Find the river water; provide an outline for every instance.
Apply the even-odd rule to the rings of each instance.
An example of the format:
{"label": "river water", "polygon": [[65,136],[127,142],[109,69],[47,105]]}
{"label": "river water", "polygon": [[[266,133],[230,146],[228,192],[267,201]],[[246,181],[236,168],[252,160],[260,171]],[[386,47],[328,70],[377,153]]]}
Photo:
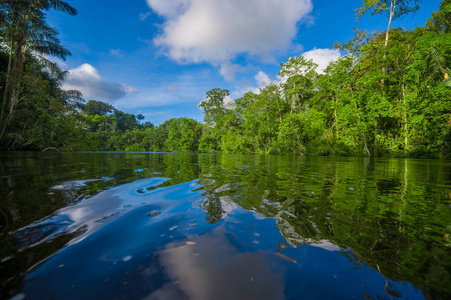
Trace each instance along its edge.
{"label": "river water", "polygon": [[59,153],[3,152],[0,156],[0,298],[27,299],[412,299],[445,299],[451,297],[451,253],[450,248],[451,218],[451,161],[433,160],[387,159],[244,155],[177,154],[169,153]]}

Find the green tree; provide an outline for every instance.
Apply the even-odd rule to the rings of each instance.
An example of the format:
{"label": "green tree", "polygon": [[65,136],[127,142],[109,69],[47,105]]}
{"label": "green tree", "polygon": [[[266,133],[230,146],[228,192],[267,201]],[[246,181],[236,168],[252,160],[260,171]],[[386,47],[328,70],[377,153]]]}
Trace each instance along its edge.
{"label": "green tree", "polygon": [[114,116],[116,117],[117,121],[117,129],[121,131],[132,130],[137,128],[138,126],[137,119],[136,121],[135,115],[127,113],[122,112],[122,111],[115,109],[114,112]]}
{"label": "green tree", "polygon": [[214,88],[206,93],[206,99],[202,101],[199,105],[204,111],[204,120],[207,124],[212,125],[218,122],[220,118],[226,111],[225,102],[226,97],[230,94],[228,90],[224,89]]}
{"label": "green tree", "polygon": [[61,46],[57,36],[57,31],[46,23],[44,11],[52,8],[73,15],[77,13],[75,9],[66,2],[57,0],[37,0],[31,1],[9,0],[0,2],[0,10],[4,20],[1,24],[5,36],[4,40],[7,44],[9,49],[9,55],[5,86],[4,90],[0,115],[0,142],[1,142],[15,112],[18,102],[21,101],[19,93],[21,86],[26,58],[27,55],[34,55],[40,58],[43,64],[48,68],[56,73],[61,73],[57,65],[48,61],[44,56],[49,55],[56,56],[62,59],[71,54],[68,50]]}
{"label": "green tree", "polygon": [[363,0],[364,6],[356,10],[358,18],[360,18],[370,10],[372,15],[384,15],[388,16],[388,23],[385,38],[385,47],[387,47],[389,38],[389,34],[392,21],[401,18],[406,14],[411,13],[415,13],[419,8],[419,4],[423,0]]}
{"label": "green tree", "polygon": [[168,128],[168,134],[167,138],[164,143],[165,150],[172,152],[198,152],[198,145],[201,133],[202,128],[200,124],[194,120],[189,118],[176,118],[170,120]]}
{"label": "green tree", "polygon": [[224,120],[224,115],[226,114],[227,110],[225,102],[226,98],[230,94],[228,90],[224,89],[214,88],[206,93],[206,99],[202,101],[199,105],[204,111],[204,118],[205,124],[203,130],[202,136],[200,140],[199,151],[204,152],[213,152],[219,150],[218,145],[219,141],[221,138],[221,132],[217,129],[223,127],[222,121]]}
{"label": "green tree", "polygon": [[145,119],[145,118],[142,114],[138,114],[137,116],[136,114],[136,118],[138,121],[138,125],[141,126],[141,121]]}
{"label": "green tree", "polygon": [[[358,19],[360,18],[370,10],[372,15],[384,15],[388,16],[388,23],[386,32],[385,37],[385,41],[384,46],[387,47],[388,43],[391,24],[394,20],[401,18],[405,15],[409,13],[415,13],[419,8],[419,4],[423,0],[363,0],[364,6],[356,10],[357,12]],[[385,73],[385,65],[382,68],[382,73]],[[382,84],[384,84],[384,78],[381,79]],[[386,57],[384,53],[384,58]]]}
{"label": "green tree", "polygon": [[307,60],[302,56],[289,58],[285,64],[280,64],[281,68],[279,75],[282,79],[282,87],[287,99],[290,99],[291,103],[291,108],[290,115],[295,112],[296,108],[303,109],[303,105],[314,95],[314,90],[313,88],[317,75],[315,71],[318,65],[311,60]]}
{"label": "green tree", "polygon": [[83,112],[87,115],[93,116],[96,115],[104,116],[112,112],[114,108],[113,106],[107,103],[99,101],[93,100],[89,100],[83,109]]}

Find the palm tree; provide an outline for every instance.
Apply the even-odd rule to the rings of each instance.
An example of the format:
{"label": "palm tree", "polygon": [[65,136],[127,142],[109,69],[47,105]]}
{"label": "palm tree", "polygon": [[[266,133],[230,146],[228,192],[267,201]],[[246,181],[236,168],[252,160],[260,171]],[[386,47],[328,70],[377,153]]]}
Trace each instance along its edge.
{"label": "palm tree", "polygon": [[58,32],[47,24],[45,11],[53,9],[73,15],[77,14],[76,9],[66,2],[59,0],[1,0],[0,5],[0,9],[3,19],[2,28],[5,33],[6,40],[9,48],[9,57],[5,87],[0,116],[0,141],[1,141],[19,100],[18,89],[21,82],[26,55],[32,55],[37,56],[42,63],[54,74],[63,74],[56,64],[51,62],[44,57],[49,56],[54,56],[64,60],[71,53],[61,45],[57,36]]}
{"label": "palm tree", "polygon": [[444,77],[444,81],[447,87],[451,87],[451,80],[450,75],[451,71],[450,68],[448,68],[444,66],[445,60],[444,56],[439,53],[435,48],[431,47],[429,50],[428,64],[434,68],[439,69],[443,75]]}

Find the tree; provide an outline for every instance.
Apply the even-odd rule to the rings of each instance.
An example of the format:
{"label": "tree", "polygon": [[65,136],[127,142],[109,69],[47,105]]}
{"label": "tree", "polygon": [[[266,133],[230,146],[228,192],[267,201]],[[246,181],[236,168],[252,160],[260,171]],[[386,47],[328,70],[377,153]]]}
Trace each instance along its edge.
{"label": "tree", "polygon": [[0,3],[0,8],[1,14],[4,20],[1,24],[9,50],[9,55],[5,86],[0,115],[0,141],[2,140],[20,99],[19,94],[19,90],[23,74],[26,57],[28,55],[36,55],[48,69],[56,73],[62,73],[56,64],[50,62],[43,56],[50,55],[58,57],[64,60],[66,56],[71,54],[68,50],[61,46],[57,36],[58,32],[46,23],[44,11],[52,8],[73,15],[77,14],[76,10],[66,2],[58,0],[32,0],[28,1],[16,0],[7,0]]}
{"label": "tree", "polygon": [[437,12],[433,12],[431,17],[427,22],[426,28],[429,30],[433,30],[439,33],[449,33],[451,29],[451,0],[442,0],[442,1]]}
{"label": "tree", "polygon": [[[389,38],[389,34],[392,21],[401,18],[405,15],[409,13],[415,13],[419,8],[419,3],[423,0],[363,0],[364,6],[358,9],[357,10],[357,15],[359,20],[367,11],[371,11],[371,15],[387,15],[389,19],[386,32],[384,45],[387,47]],[[383,67],[381,72],[385,73],[385,67]],[[384,84],[384,78],[380,81]],[[386,57],[384,53],[384,58]]]}
{"label": "tree", "polygon": [[315,69],[319,66],[301,55],[298,57],[289,58],[285,64],[280,64],[281,68],[279,75],[283,80],[282,87],[287,98],[291,100],[291,110],[290,114],[293,114],[297,106],[302,109],[302,106],[314,95],[313,86],[313,82],[317,76]]}
{"label": "tree", "polygon": [[117,122],[117,129],[123,131],[136,129],[138,126],[138,124],[136,120],[135,115],[127,113],[125,113],[116,109],[114,111],[114,116],[116,116]]}
{"label": "tree", "polygon": [[168,128],[168,135],[166,140],[164,144],[165,150],[173,152],[197,152],[198,148],[198,144],[201,132],[201,124],[192,119],[188,118],[175,118],[170,120]]}
{"label": "tree", "polygon": [[227,111],[225,103],[225,99],[230,95],[229,91],[225,89],[214,88],[206,93],[206,99],[202,101],[199,105],[204,111],[204,120],[206,123],[203,129],[202,137],[200,140],[199,151],[204,152],[218,151],[218,143],[221,137],[221,133],[218,129],[223,127],[223,118]]}
{"label": "tree", "polygon": [[106,115],[112,112],[114,108],[112,105],[104,102],[94,100],[90,100],[85,104],[87,105],[83,108],[83,112],[87,115],[93,116],[95,115],[99,115],[101,116]]}
{"label": "tree", "polygon": [[230,94],[228,90],[224,89],[214,88],[206,93],[206,99],[202,101],[199,105],[204,111],[204,121],[208,124],[214,124],[218,121],[220,117],[226,111],[225,104],[225,98]]}
{"label": "tree", "polygon": [[139,123],[146,118],[141,114],[138,114],[136,117],[136,118],[138,121],[138,125],[142,125]]}
{"label": "tree", "polygon": [[357,12],[358,19],[362,17],[367,11],[371,11],[371,15],[387,15],[389,19],[388,22],[385,40],[385,47],[387,46],[389,38],[389,33],[392,21],[402,17],[406,14],[411,13],[415,13],[419,8],[419,4],[423,0],[363,0],[364,6],[356,10]]}

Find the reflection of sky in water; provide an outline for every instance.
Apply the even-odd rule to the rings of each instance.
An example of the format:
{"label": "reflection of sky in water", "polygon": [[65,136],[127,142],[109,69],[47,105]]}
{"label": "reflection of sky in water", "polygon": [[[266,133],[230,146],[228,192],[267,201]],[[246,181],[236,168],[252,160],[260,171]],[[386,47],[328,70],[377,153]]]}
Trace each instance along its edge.
{"label": "reflection of sky in water", "polygon": [[449,181],[438,182],[438,178],[448,178],[450,168],[442,168],[443,164],[408,160],[372,161],[365,159],[300,158],[272,156],[232,156],[169,154],[124,155],[120,154],[72,154],[87,161],[82,170],[75,164],[60,164],[58,160],[50,161],[54,168],[48,169],[49,160],[37,160],[37,167],[27,169],[29,175],[8,177],[2,181],[2,204],[11,203],[11,216],[21,215],[29,218],[21,224],[0,218],[0,225],[8,227],[9,234],[0,236],[0,281],[10,297],[73,299],[117,298],[138,299],[228,299],[251,298],[291,299],[410,298],[431,298],[446,295],[448,277],[446,257],[449,245]]}
{"label": "reflection of sky in water", "polygon": [[[83,227],[87,228],[86,234],[82,238],[100,227],[102,223],[106,222],[109,218],[128,211],[138,205],[142,205],[142,199],[136,190],[144,189],[161,184],[168,180],[163,178],[151,178],[133,182],[122,186],[104,191],[98,195],[75,204],[58,210],[52,217],[44,219],[42,222],[35,223],[20,230],[15,234],[29,236],[29,244],[41,243],[53,237],[58,233],[77,229]],[[40,225],[47,225],[58,226],[58,229],[51,232],[52,234],[48,236],[36,235],[36,240],[29,234],[36,230],[42,230]],[[77,188],[86,184],[86,182],[92,182],[97,180],[85,180],[81,181],[76,181],[66,182],[55,187],[64,187],[64,189]],[[74,239],[72,243],[79,241],[81,239]]]}
{"label": "reflection of sky in water", "polygon": [[193,239],[195,244],[178,247],[169,243],[161,253],[161,262],[165,269],[170,281],[143,299],[174,299],[179,298],[181,294],[191,299],[283,299],[283,270],[281,266],[273,265],[271,259],[261,251],[240,253],[238,249],[229,242],[222,227],[219,227],[204,235]]}
{"label": "reflection of sky in water", "polygon": [[244,295],[255,295],[262,289],[275,298],[299,299],[402,298],[446,298],[449,294],[449,204],[451,185],[450,162],[389,159],[259,156],[231,155],[88,153],[4,153],[0,158],[0,193],[0,297],[75,299],[120,298],[133,299],[171,297],[179,298],[208,297],[215,292],[213,299],[232,297],[235,288]]}
{"label": "reflection of sky in water", "polygon": [[[283,211],[274,218],[268,218],[259,213],[245,210],[232,201],[230,196],[207,197],[196,181],[158,188],[153,188],[167,181],[161,177],[133,182],[113,188],[76,204],[59,210],[50,220],[71,220],[60,227],[87,228],[84,233],[55,255],[37,266],[26,278],[26,283],[21,292],[29,298],[83,299],[88,298],[114,298],[118,297],[152,299],[270,299],[299,298],[300,294],[309,299],[346,299],[365,296],[387,296],[384,277],[374,269],[365,267],[355,268],[343,251],[328,240],[316,240],[301,237],[290,223],[295,216]],[[396,282],[389,280],[390,288],[401,290],[403,295],[420,296],[410,284]],[[219,222],[209,224],[206,213],[211,207],[218,210]],[[27,227],[26,231],[41,230],[42,225],[51,224],[49,220]],[[230,190],[223,187],[216,191],[222,193]],[[56,236],[51,233],[45,239],[50,240]],[[157,210],[160,214],[148,214]]]}

